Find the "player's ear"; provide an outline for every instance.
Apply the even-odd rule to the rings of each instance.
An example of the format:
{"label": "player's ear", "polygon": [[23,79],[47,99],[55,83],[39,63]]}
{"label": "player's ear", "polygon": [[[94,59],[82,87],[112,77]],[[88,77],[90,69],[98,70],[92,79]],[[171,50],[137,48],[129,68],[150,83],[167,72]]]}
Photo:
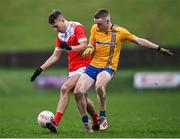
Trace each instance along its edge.
{"label": "player's ear", "polygon": [[65,20],[63,17],[61,20],[64,24]]}

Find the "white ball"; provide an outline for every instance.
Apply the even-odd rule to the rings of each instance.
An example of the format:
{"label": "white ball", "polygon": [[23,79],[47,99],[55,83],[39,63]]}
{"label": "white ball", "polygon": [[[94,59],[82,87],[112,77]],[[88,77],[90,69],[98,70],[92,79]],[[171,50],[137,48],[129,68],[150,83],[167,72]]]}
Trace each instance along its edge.
{"label": "white ball", "polygon": [[46,124],[47,122],[51,122],[52,118],[53,120],[54,118],[55,117],[53,113],[47,110],[44,110],[46,111],[41,111],[43,112],[39,113],[37,120],[38,123],[41,127],[46,128]]}

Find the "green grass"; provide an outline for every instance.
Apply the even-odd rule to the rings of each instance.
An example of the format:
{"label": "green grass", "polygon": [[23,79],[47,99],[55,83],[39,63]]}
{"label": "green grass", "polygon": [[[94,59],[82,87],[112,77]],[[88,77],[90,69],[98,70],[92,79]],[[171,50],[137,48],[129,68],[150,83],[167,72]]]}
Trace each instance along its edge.
{"label": "green grass", "polygon": [[48,24],[47,18],[50,12],[54,9],[60,9],[65,15],[67,19],[74,21],[80,21],[87,29],[87,33],[89,37],[90,28],[93,23],[93,16],[95,12],[100,8],[107,8],[111,13],[112,21],[117,24],[128,29],[135,34],[140,37],[148,38],[154,42],[164,45],[176,46],[177,48],[180,43],[180,34],[178,29],[177,29],[180,23],[179,12],[180,14],[180,1],[178,0],[113,0],[113,2],[110,0],[93,0],[89,1],[77,0],[74,3],[74,0],[52,0],[54,1],[46,0],[6,0],[2,0],[0,6],[0,31],[1,29],[0,38],[0,51],[25,51],[48,50],[52,50],[54,49],[56,33],[51,28]]}
{"label": "green grass", "polygon": [[[180,98],[179,89],[153,90],[145,90],[141,91],[135,90],[132,86],[132,74],[139,70],[129,70],[125,69],[118,72],[108,87],[107,96],[107,114],[109,121],[109,129],[104,132],[96,132],[93,134],[89,134],[84,131],[80,116],[76,107],[73,95],[71,98],[70,104],[64,116],[58,129],[58,135],[51,135],[48,130],[40,127],[36,121],[37,115],[44,110],[48,110],[55,112],[56,105],[59,95],[59,89],[47,90],[35,90],[33,83],[30,83],[29,78],[33,71],[31,70],[15,69],[11,70],[1,69],[0,71],[1,75],[0,80],[0,137],[35,137],[39,138],[44,137],[49,137],[56,138],[54,137],[89,138],[94,137],[99,138],[104,137],[108,138],[117,137],[158,137],[164,138],[165,137],[180,137],[180,110],[179,112]],[[45,74],[52,74],[56,75],[61,74],[66,74],[67,72],[58,69],[56,70],[50,70]],[[91,91],[89,94],[90,97],[95,103],[98,109],[95,92]]]}

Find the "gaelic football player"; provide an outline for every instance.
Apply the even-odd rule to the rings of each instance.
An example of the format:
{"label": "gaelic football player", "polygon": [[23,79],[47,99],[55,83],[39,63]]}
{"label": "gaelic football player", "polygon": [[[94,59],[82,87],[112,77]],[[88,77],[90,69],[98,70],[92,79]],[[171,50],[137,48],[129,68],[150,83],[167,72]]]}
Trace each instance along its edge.
{"label": "gaelic football player", "polygon": [[85,96],[89,88],[94,84],[95,84],[95,88],[97,93],[97,98],[99,102],[100,114],[100,130],[106,130],[108,127],[108,123],[106,113],[106,87],[109,82],[113,78],[114,74],[117,69],[121,50],[121,43],[125,41],[129,41],[137,44],[144,47],[155,49],[160,52],[167,55],[172,56],[173,54],[168,50],[159,46],[159,45],[153,43],[145,39],[136,36],[131,33],[126,29],[119,26],[113,23],[112,22],[110,18],[110,13],[105,9],[100,9],[95,13],[94,18],[94,24],[91,29],[91,34],[90,36],[88,48],[83,52],[84,57],[86,57],[91,54],[94,53],[93,59],[92,60],[90,64],[86,69],[78,81],[75,88],[75,93],[81,94],[78,101],[80,103],[79,106],[80,112],[82,117],[86,117],[86,118],[88,122],[87,110],[86,112]]}
{"label": "gaelic football player", "polygon": [[[52,27],[54,30],[58,32],[58,35],[56,39],[56,46],[54,51],[52,55],[45,61],[46,62],[39,67],[38,67],[31,78],[31,81],[34,81],[39,74],[43,71],[52,65],[60,59],[62,52],[64,49],[68,51],[68,63],[69,77],[67,81],[63,84],[60,90],[60,95],[59,102],[58,102],[55,116],[54,120],[46,125],[49,130],[54,133],[57,133],[57,128],[64,113],[67,108],[69,101],[69,96],[70,92],[74,89],[76,83],[81,75],[85,71],[86,67],[90,62],[91,60],[91,56],[90,56],[83,60],[82,53],[86,48],[87,46],[87,40],[85,28],[78,22],[68,21],[59,10],[54,10],[49,16],[49,23]],[[87,110],[92,117],[93,121],[94,127],[98,126],[98,122],[99,118],[97,112],[96,114],[94,105],[90,99],[86,98],[87,104]],[[93,132],[91,125],[86,119],[82,118],[82,120],[84,124],[85,129],[89,132]]]}

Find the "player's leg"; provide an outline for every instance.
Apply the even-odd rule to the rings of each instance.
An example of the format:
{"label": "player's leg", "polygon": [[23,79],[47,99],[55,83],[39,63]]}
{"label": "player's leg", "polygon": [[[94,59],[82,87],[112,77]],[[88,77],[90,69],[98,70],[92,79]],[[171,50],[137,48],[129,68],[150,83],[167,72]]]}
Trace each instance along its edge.
{"label": "player's leg", "polygon": [[[60,98],[58,103],[56,112],[57,116],[55,116],[55,121],[56,125],[58,125],[60,121],[62,116],[67,108],[68,104],[69,104],[69,100],[70,90],[72,90],[77,82],[78,78],[79,80],[80,75],[78,74],[75,75],[71,77],[65,82],[61,88]],[[93,123],[96,124],[97,124],[98,121],[97,121],[99,117],[97,113],[96,112],[95,107],[92,101],[88,98],[87,99],[87,111],[91,116],[93,120]]]}
{"label": "player's leg", "polygon": [[82,118],[82,119],[84,126],[88,132],[92,132],[92,130],[90,126],[89,125],[89,120],[87,114],[87,109],[86,94],[89,88],[93,85],[95,81],[85,73],[83,74],[82,74],[77,83],[75,87],[74,94],[75,94],[75,98],[78,109]]}
{"label": "player's leg", "polygon": [[94,104],[88,97],[87,99],[87,112],[91,115],[93,123],[93,130],[99,130],[100,118],[96,111]]}
{"label": "player's leg", "polygon": [[55,116],[54,121],[50,122],[52,123],[47,123],[47,128],[53,133],[57,133],[56,127],[58,126],[63,115],[63,114],[65,111],[69,103],[69,98],[70,90],[73,89],[76,83],[80,76],[81,75],[77,74],[75,75],[74,75],[67,80],[62,86],[60,92],[60,97],[58,102]]}
{"label": "player's leg", "polygon": [[112,77],[110,73],[106,71],[104,71],[100,72],[97,76],[97,78],[95,86],[97,94],[98,104],[99,102],[100,114],[100,130],[104,130],[108,128],[108,125],[106,115],[106,87],[108,83],[111,79]]}
{"label": "player's leg", "polygon": [[68,79],[62,86],[60,92],[60,96],[57,106],[56,110],[56,114],[54,120],[57,126],[58,126],[62,116],[67,108],[67,107],[69,103],[70,93],[71,91],[74,87],[80,76],[81,75],[77,74],[73,76]]}

